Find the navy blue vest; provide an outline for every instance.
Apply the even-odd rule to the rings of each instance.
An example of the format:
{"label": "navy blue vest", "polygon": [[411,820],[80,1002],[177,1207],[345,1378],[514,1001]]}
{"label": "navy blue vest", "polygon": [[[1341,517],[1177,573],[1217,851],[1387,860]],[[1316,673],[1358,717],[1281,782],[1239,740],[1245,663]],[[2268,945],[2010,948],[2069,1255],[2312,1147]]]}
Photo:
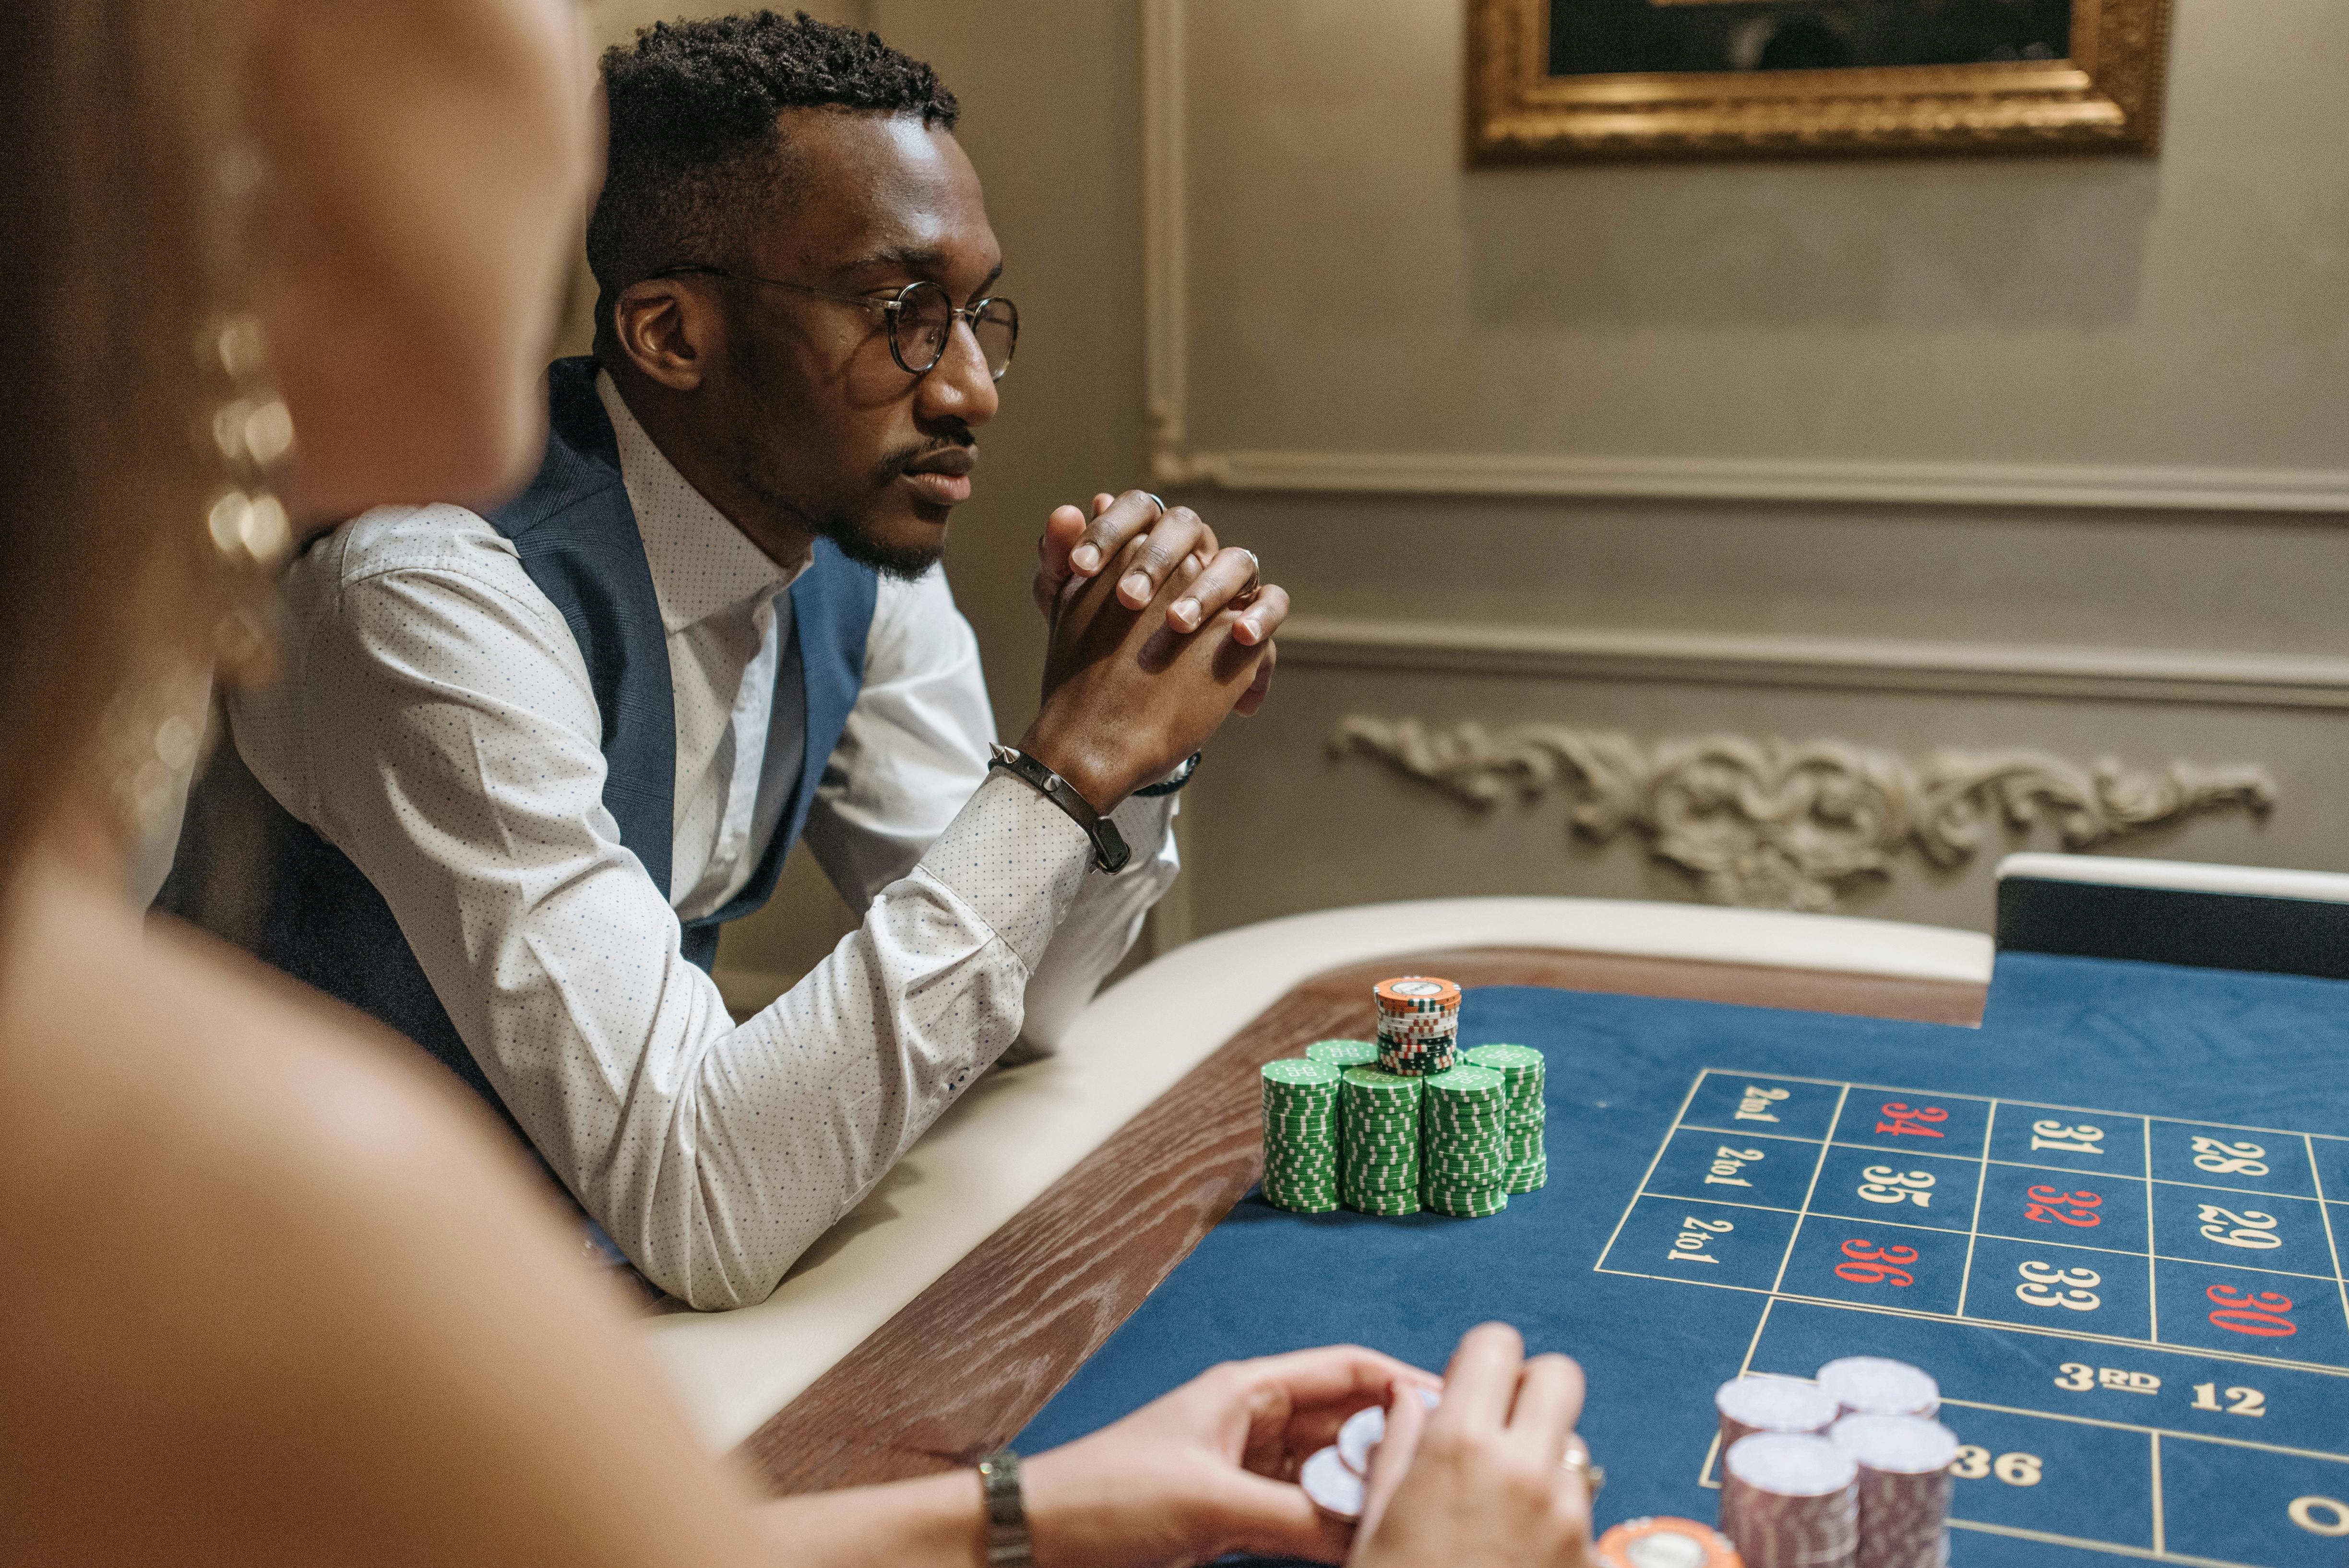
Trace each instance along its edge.
{"label": "navy blue vest", "polygon": [[[526,573],[562,614],[583,655],[597,702],[607,774],[602,795],[622,837],[665,898],[669,889],[674,833],[675,718],[665,631],[636,522],[622,480],[615,434],[595,387],[595,362],[578,357],[556,362],[550,370],[552,428],[545,460],[528,490],[488,519],[514,545]],[[274,875],[259,954],[290,975],[355,1006],[409,1036],[496,1105],[497,1098],[440,1003],[382,896],[347,857],[309,829],[295,824]],[[715,913],[682,924],[682,953],[706,972],[714,962],[720,927],[758,909],[768,900],[787,851],[802,829],[822,773],[861,689],[866,641],[876,596],[876,576],[819,539],[812,563],[789,589],[803,682],[805,740],[800,776],[772,839],[744,890]]]}

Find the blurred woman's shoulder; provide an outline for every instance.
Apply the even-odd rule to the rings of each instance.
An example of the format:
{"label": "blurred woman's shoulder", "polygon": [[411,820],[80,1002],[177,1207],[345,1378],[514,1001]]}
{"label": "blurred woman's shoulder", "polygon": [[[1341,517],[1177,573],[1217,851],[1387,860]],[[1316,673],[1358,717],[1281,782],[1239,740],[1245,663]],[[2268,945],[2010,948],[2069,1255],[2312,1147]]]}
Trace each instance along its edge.
{"label": "blurred woman's shoulder", "polygon": [[[34,868],[19,882],[0,972],[0,1259],[10,1305],[0,1364],[0,1472],[25,1507],[0,1541],[0,1563],[73,1561],[261,1563],[368,1554],[370,1541],[407,1542],[405,1559],[453,1564],[528,1563],[564,1542],[568,1562],[710,1560],[745,1501],[709,1466],[615,1302],[572,1253],[551,1201],[480,1106],[400,1041],[172,923],[143,926],[111,892],[61,871]],[[580,1516],[543,1538],[518,1542],[512,1530],[553,1510]],[[562,1432],[517,1455],[510,1439],[523,1429]]]}

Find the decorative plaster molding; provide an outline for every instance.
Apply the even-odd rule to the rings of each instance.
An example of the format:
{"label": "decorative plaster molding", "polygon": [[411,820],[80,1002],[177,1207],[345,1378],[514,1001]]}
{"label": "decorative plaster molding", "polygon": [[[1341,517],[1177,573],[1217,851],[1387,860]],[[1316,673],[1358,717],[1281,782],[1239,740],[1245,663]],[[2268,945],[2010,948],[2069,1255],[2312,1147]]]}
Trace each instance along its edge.
{"label": "decorative plaster molding", "polygon": [[1370,668],[1580,679],[1946,693],[2290,708],[2349,709],[2349,659],[2143,649],[1702,633],[1690,631],[1559,627],[1295,616],[1280,629],[1281,655],[1289,667]]}
{"label": "decorative plaster molding", "polygon": [[2278,470],[2168,467],[1895,462],[1486,453],[1299,451],[1195,449],[1188,435],[1187,188],[1185,145],[1185,0],[1143,0],[1143,223],[1144,245],[1145,369],[1152,477],[1161,487],[1202,486],[1260,491],[1655,498],[1724,500],[2349,514],[2349,470]]}
{"label": "decorative plaster molding", "polygon": [[1946,463],[1364,452],[1191,451],[1183,448],[1180,407],[1169,403],[1172,412],[1153,423],[1162,439],[1152,454],[1153,476],[1164,485],[1197,484],[1238,490],[1666,499],[2349,514],[2349,471]]}
{"label": "decorative plaster molding", "polygon": [[2253,763],[2211,768],[2178,761],[2158,770],[2130,769],[2109,758],[2086,767],[2041,752],[1934,752],[1918,762],[1833,738],[1797,743],[1727,735],[1643,744],[1622,733],[1536,722],[1491,730],[1472,722],[1440,727],[1357,714],[1340,722],[1329,743],[1332,756],[1370,755],[1475,807],[1488,808],[1511,792],[1530,802],[1557,790],[1568,798],[1571,831],[1599,844],[1631,830],[1645,840],[1651,855],[1687,872],[1713,903],[1820,911],[1835,909],[1839,892],[1857,879],[1890,876],[1895,858],[1910,849],[1938,869],[1958,868],[1977,853],[1994,817],[2017,832],[2051,820],[2065,850],[2085,850],[2209,811],[2236,808],[2264,815],[2278,794],[2268,770]]}

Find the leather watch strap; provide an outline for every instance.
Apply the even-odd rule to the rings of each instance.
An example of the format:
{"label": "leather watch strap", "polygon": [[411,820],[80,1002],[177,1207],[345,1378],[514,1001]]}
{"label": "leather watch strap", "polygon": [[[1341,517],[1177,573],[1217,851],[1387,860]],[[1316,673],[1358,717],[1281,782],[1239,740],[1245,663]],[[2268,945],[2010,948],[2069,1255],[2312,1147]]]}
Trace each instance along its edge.
{"label": "leather watch strap", "polygon": [[1064,779],[1035,758],[1009,747],[993,745],[990,768],[1000,767],[1022,779],[1067,813],[1085,832],[1093,846],[1095,864],[1105,872],[1115,873],[1128,865],[1132,853],[1114,822],[1098,811]]}

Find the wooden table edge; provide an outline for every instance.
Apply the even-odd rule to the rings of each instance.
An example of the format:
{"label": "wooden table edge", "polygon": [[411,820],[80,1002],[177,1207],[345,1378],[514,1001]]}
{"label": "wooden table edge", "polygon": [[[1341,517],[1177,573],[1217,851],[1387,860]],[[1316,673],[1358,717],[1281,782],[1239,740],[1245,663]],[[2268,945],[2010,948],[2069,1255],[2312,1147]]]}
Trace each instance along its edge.
{"label": "wooden table edge", "polygon": [[1977,1026],[1987,987],[1969,983],[1544,949],[1483,948],[1413,954],[1340,966],[1302,980],[1125,1124],[752,1433],[738,1450],[778,1494],[873,1483],[958,1467],[1015,1435],[1259,1178],[1257,1069],[1320,1037],[1366,1036],[1373,1023],[1368,988],[1381,975],[1416,971],[1444,975],[1466,985],[1529,985]]}

